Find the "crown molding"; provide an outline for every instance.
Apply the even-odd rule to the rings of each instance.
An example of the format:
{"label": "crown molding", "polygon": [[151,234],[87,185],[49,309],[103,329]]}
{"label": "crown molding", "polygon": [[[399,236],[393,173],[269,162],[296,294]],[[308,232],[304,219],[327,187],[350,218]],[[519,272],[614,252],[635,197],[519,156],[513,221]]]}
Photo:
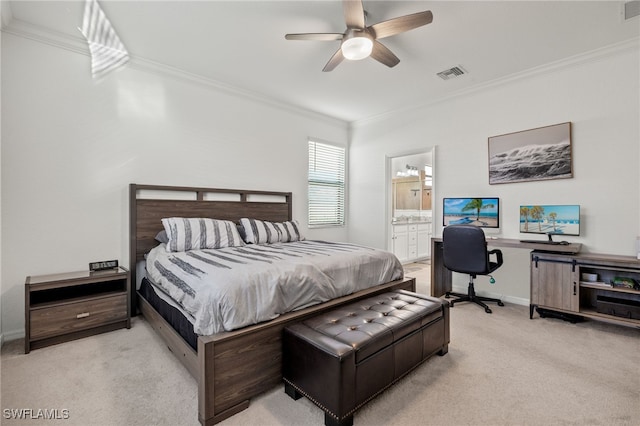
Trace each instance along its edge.
{"label": "crown molding", "polygon": [[13,15],[11,5],[8,1],[2,0],[0,3],[0,29],[2,29],[9,25],[13,19]]}
{"label": "crown molding", "polygon": [[[261,93],[244,89],[174,67],[136,56],[131,55],[127,66],[134,69],[194,84],[259,103],[271,106],[290,113],[321,121],[334,126],[348,128],[349,123],[347,121],[275,99]],[[13,18],[6,27],[2,27],[2,32],[86,56],[91,56],[86,41],[82,38],[54,31]]]}
{"label": "crown molding", "polygon": [[[640,49],[640,36],[628,40],[556,61],[473,86],[439,97],[406,106],[402,108],[350,122],[285,102],[258,92],[248,90],[183,70],[136,56],[132,56],[127,66],[142,71],[187,82],[236,96],[255,102],[265,104],[292,113],[340,127],[355,128],[383,121],[412,111],[446,102],[506,84],[558,71],[567,68],[601,60],[627,51]],[[13,18],[9,4],[7,8],[9,17],[5,18],[5,1],[2,1],[2,32],[77,53],[90,56],[88,48],[84,39],[57,32]]]}
{"label": "crown molding", "polygon": [[407,114],[409,112],[447,102],[457,98],[468,96],[479,92],[496,88],[496,87],[569,68],[603,60],[609,57],[621,54],[630,51],[640,51],[640,36],[604,47],[539,66],[486,82],[477,84],[440,97],[406,106],[402,108],[354,121],[350,123],[351,128],[355,128],[384,121],[399,115]]}

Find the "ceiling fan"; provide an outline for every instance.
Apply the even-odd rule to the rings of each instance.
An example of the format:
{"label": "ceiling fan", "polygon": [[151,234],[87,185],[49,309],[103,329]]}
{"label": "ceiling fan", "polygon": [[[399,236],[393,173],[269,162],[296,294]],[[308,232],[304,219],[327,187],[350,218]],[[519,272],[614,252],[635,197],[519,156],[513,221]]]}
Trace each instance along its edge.
{"label": "ceiling fan", "polygon": [[374,59],[389,67],[393,67],[400,62],[399,58],[378,40],[417,28],[432,22],[433,16],[431,11],[425,11],[398,17],[369,26],[365,22],[365,12],[363,7],[362,0],[343,0],[343,9],[347,28],[344,33],[315,33],[285,34],[285,40],[341,41],[340,49],[333,55],[323,69],[324,72],[331,71],[345,59],[354,60],[359,60],[370,56]]}

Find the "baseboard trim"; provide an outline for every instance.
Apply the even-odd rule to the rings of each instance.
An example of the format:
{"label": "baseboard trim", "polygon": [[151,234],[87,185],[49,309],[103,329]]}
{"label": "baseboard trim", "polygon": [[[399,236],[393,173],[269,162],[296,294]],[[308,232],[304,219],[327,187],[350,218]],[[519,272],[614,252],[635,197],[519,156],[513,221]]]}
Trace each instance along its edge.
{"label": "baseboard trim", "polygon": [[0,334],[0,347],[6,343],[11,341],[20,339],[25,337],[25,331],[23,330],[13,330],[15,331],[7,332]]}

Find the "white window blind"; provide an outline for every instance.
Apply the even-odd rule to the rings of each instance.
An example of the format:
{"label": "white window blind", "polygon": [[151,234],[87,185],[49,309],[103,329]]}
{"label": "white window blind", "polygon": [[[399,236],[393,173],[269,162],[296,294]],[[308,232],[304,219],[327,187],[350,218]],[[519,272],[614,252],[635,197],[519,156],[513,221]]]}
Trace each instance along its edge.
{"label": "white window blind", "polygon": [[345,148],[317,142],[309,141],[308,203],[308,223],[310,227],[344,225],[345,207]]}

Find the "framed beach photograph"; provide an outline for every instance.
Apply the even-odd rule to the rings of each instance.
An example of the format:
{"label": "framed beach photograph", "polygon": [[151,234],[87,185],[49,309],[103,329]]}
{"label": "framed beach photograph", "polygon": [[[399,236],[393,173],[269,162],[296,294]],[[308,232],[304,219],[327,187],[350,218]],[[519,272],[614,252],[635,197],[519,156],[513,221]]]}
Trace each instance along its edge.
{"label": "framed beach photograph", "polygon": [[497,184],[569,178],[573,178],[572,164],[571,123],[567,122],[554,125],[501,135],[488,138],[489,176],[489,184]]}

